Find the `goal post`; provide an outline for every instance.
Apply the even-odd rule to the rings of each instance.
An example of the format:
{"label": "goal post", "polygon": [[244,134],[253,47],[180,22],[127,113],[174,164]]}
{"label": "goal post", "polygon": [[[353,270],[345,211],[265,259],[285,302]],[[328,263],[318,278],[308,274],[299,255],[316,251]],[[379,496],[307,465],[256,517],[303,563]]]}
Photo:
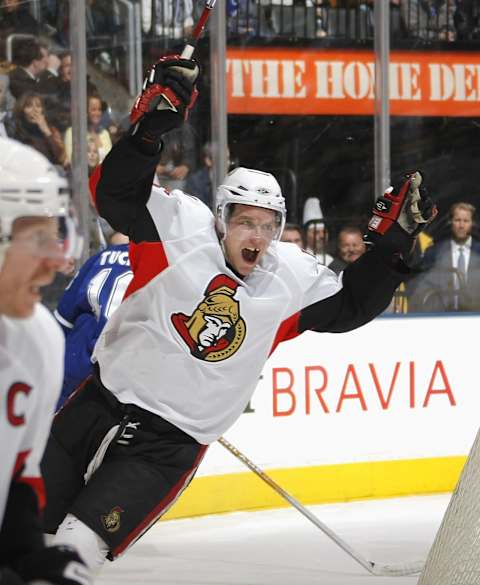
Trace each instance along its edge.
{"label": "goal post", "polygon": [[427,558],[426,564],[417,585],[478,585],[480,581],[480,432],[479,430],[456,487],[453,493]]}

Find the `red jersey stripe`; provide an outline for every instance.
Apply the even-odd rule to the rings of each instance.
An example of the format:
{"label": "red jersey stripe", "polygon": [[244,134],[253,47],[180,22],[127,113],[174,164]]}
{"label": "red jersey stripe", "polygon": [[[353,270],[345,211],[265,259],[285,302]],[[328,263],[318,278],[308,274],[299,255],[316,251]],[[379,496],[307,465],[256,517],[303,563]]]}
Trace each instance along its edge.
{"label": "red jersey stripe", "polygon": [[44,482],[41,477],[20,477],[17,483],[23,483],[29,485],[37,496],[37,499],[40,512],[43,510],[46,504],[46,492]]}
{"label": "red jersey stripe", "polygon": [[30,449],[18,453],[13,472],[13,478],[15,479],[18,474],[20,473],[24,466],[27,458],[31,451],[31,449]]}
{"label": "red jersey stripe", "polygon": [[297,312],[282,322],[277,330],[277,332],[269,354],[271,355],[280,342],[292,339],[299,335],[300,333],[298,330],[298,324],[300,316],[300,312]]}
{"label": "red jersey stripe", "polygon": [[134,292],[140,289],[168,267],[169,263],[162,242],[143,242],[138,244],[131,242],[129,248],[130,263],[134,276],[127,289],[124,299]]}

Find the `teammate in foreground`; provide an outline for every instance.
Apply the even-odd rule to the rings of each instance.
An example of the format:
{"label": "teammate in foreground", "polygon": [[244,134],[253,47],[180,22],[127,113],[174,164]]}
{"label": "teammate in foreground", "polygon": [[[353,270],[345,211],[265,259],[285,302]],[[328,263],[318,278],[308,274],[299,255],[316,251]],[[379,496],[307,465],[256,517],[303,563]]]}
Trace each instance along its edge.
{"label": "teammate in foreground", "polygon": [[61,269],[73,249],[68,250],[66,244],[74,245],[74,229],[60,233],[63,227],[74,227],[69,215],[65,180],[59,177],[53,166],[39,153],[10,139],[0,138],[0,345],[1,393],[0,425],[2,440],[0,483],[0,585],[15,585],[40,580],[45,584],[68,585],[85,585],[91,582],[87,569],[73,548],[45,547],[39,516],[45,497],[38,465],[46,443],[62,381],[64,344],[61,330],[46,308],[40,304],[40,288],[51,283],[57,270]]}
{"label": "teammate in foreground", "polygon": [[[173,504],[192,479],[210,443],[220,437],[241,415],[253,392],[265,362],[278,343],[294,337],[309,329],[320,332],[345,332],[365,324],[384,310],[407,270],[408,257],[417,231],[435,215],[432,202],[419,191],[420,173],[409,176],[398,190],[389,191],[377,204],[370,225],[371,250],[349,266],[340,278],[295,246],[279,242],[287,212],[278,182],[269,173],[243,168],[233,170],[218,189],[215,218],[202,202],[180,191],[169,193],[152,183],[162,146],[162,134],[182,124],[193,100],[196,65],[191,61],[171,57],[160,60],[153,68],[132,111],[130,133],[115,146],[92,178],[92,191],[99,212],[117,230],[130,236],[130,258],[134,276],[122,304],[109,320],[95,348],[96,372],[56,416],[43,464],[49,498],[45,519],[47,531],[56,534],[55,541],[76,544],[92,569],[101,567],[106,557],[114,560],[144,533]],[[167,95],[172,108],[159,110],[156,106]]]}

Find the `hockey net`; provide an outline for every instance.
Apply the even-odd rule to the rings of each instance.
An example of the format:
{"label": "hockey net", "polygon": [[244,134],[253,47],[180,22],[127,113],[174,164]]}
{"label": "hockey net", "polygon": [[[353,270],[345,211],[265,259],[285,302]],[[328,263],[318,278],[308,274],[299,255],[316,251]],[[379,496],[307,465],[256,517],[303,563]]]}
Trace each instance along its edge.
{"label": "hockey net", "polygon": [[417,585],[478,585],[480,581],[480,433],[479,430],[455,490],[453,493],[441,524],[427,558],[425,566]]}

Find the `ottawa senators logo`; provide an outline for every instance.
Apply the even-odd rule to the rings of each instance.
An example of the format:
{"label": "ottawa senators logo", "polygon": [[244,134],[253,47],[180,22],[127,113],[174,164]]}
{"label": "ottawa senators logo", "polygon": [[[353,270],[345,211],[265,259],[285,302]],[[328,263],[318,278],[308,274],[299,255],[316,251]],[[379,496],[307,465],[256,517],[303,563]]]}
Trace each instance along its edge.
{"label": "ottawa senators logo", "polygon": [[121,522],[121,516],[120,516],[123,511],[123,509],[117,506],[111,510],[108,514],[101,516],[101,520],[104,527],[107,531],[112,533],[118,531],[120,527]]}
{"label": "ottawa senators logo", "polygon": [[232,279],[225,275],[217,275],[207,286],[204,299],[200,301],[191,316],[180,313],[175,313],[170,317],[175,328],[189,348],[192,355],[199,359],[212,362],[222,361],[233,355],[240,347],[245,337],[246,331],[245,321],[241,318],[239,303],[234,297],[238,284]]}

